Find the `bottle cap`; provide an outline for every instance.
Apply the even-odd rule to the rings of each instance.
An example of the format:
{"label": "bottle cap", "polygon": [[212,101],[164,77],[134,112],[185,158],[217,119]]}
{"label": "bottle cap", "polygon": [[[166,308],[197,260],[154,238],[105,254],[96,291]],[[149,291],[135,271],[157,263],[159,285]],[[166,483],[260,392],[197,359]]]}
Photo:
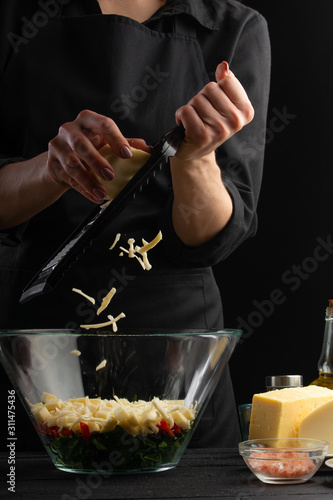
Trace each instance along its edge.
{"label": "bottle cap", "polygon": [[326,309],[326,316],[330,318],[332,318],[333,314],[333,299],[329,299],[329,304],[327,308]]}
{"label": "bottle cap", "polygon": [[277,376],[267,376],[265,380],[267,390],[271,390],[292,387],[299,387],[303,386],[303,375],[279,375]]}

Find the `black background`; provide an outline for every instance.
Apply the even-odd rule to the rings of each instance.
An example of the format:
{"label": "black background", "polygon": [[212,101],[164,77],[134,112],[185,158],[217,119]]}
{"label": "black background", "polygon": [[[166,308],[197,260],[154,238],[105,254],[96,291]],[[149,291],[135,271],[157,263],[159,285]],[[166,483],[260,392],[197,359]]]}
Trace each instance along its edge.
{"label": "black background", "polygon": [[[272,47],[272,69],[271,92],[268,114],[267,129],[258,140],[258,147],[263,144],[263,136],[267,137],[264,178],[259,206],[259,228],[256,237],[246,242],[224,263],[219,264],[215,270],[224,305],[226,327],[243,327],[244,337],[237,347],[230,364],[237,404],[250,402],[253,394],[265,390],[265,375],[302,374],[306,385],[317,376],[317,362],[320,354],[324,325],[324,312],[329,298],[333,296],[332,270],[333,262],[333,248],[323,246],[323,242],[333,241],[332,224],[333,203],[331,191],[333,184],[332,153],[333,79],[333,32],[332,27],[333,7],[332,0],[319,0],[315,4],[301,0],[244,0],[246,4],[262,13],[268,22]],[[6,430],[7,380],[1,367],[1,428]],[[21,409],[17,408],[17,430],[31,425]],[[39,447],[34,437],[28,446]],[[23,440],[18,440],[17,449],[23,449]]]}
{"label": "black background", "polygon": [[[237,347],[230,363],[237,403],[250,403],[253,393],[265,391],[265,375],[302,374],[306,385],[317,377],[317,364],[321,349],[324,326],[324,313],[329,298],[333,298],[332,268],[333,256],[329,244],[326,250],[323,242],[333,242],[332,225],[333,204],[332,200],[333,172],[332,165],[333,57],[333,5],[331,0],[320,0],[315,3],[302,0],[244,0],[245,4],[261,12],[268,22],[272,48],[271,91],[267,122],[265,168],[259,207],[259,228],[256,236],[237,250],[227,263],[220,265],[215,269],[224,304],[226,327],[242,327],[245,338]],[[278,127],[283,121],[275,119],[284,109],[289,115],[283,119],[285,127]]]}

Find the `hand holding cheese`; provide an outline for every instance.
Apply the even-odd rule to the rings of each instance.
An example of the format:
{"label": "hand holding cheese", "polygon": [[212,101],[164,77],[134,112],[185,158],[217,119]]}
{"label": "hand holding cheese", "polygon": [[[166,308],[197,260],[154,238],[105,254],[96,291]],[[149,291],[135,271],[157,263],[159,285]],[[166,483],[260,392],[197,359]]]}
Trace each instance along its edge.
{"label": "hand holding cheese", "polygon": [[[100,179],[111,180],[114,176],[114,172],[107,159],[98,152],[107,143],[117,158],[130,159],[132,155],[129,140],[124,137],[113,120],[107,117],[88,110],[83,110],[74,121],[62,124],[56,137],[50,141],[48,151],[45,174],[48,180],[52,179],[57,186],[64,191],[72,187],[94,203],[100,203],[105,199],[106,193],[104,186],[97,182],[96,174]],[[131,144],[136,148],[136,141],[140,144],[145,141],[133,139]],[[89,175],[91,170],[96,176]]]}
{"label": "hand holding cheese", "polygon": [[113,200],[117,195],[126,185],[142,166],[144,165],[151,155],[145,151],[131,147],[132,157],[128,159],[120,159],[113,151],[109,145],[105,145],[99,152],[111,165],[114,173],[114,178],[109,181],[103,179],[97,175],[95,176],[99,182],[106,190],[106,199]]}

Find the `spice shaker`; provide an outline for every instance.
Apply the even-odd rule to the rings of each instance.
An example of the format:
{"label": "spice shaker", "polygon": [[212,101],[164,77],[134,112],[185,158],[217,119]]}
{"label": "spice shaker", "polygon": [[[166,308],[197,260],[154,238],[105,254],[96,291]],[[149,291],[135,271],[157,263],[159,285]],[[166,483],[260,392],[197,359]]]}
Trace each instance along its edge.
{"label": "spice shaker", "polygon": [[294,387],[303,387],[303,375],[276,375],[274,376],[267,376],[265,379],[266,390],[269,391],[279,389]]}

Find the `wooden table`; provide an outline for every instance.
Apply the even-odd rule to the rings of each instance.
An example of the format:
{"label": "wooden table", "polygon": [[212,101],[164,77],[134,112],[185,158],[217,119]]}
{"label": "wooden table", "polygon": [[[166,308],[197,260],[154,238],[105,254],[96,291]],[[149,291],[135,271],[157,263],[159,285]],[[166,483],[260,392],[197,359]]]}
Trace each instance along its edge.
{"label": "wooden table", "polygon": [[14,499],[23,498],[29,500],[77,500],[132,499],[136,500],[147,499],[162,500],[181,499],[232,499],[243,500],[254,497],[269,498],[276,500],[283,500],[287,498],[304,500],[333,499],[333,469],[323,466],[311,480],[304,484],[292,485],[266,485],[257,480],[247,468],[236,449],[188,449],[177,467],[171,470],[157,473],[132,475],[116,475],[107,477],[66,473],[55,469],[47,454],[42,452],[18,453],[15,458],[15,493],[8,491],[7,476],[9,472],[8,453],[0,453],[0,499]]}

